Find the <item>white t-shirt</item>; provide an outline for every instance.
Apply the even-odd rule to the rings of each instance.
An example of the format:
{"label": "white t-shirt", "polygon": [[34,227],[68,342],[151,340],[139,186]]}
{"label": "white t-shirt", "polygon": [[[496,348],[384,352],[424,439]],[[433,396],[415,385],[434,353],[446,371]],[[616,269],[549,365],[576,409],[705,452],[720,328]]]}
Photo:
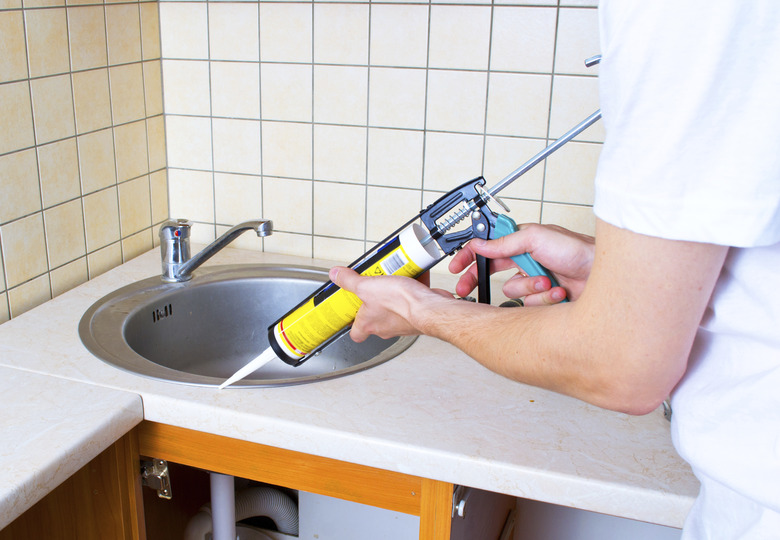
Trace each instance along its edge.
{"label": "white t-shirt", "polygon": [[597,174],[594,211],[603,220],[621,228],[658,237],[732,246],[699,330],[686,374],[672,395],[674,441],[680,455],[689,462],[703,487],[684,529],[683,538],[750,539],[780,538],[780,4],[777,0],[667,1],[602,0],[600,7],[602,59],[600,67],[600,93],[606,136]]}

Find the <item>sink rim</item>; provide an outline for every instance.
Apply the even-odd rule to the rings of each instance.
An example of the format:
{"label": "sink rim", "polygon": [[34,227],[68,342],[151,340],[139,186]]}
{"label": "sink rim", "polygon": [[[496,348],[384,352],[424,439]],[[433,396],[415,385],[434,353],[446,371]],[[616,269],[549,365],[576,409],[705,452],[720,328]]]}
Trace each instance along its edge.
{"label": "sink rim", "polygon": [[[218,387],[225,378],[191,373],[164,366],[146,358],[135,351],[127,342],[124,336],[126,323],[137,311],[179,291],[232,280],[281,277],[313,280],[324,283],[328,280],[327,269],[303,265],[257,264],[208,265],[199,269],[190,281],[178,283],[166,283],[158,276],[143,279],[119,288],[96,301],[87,309],[79,321],[78,332],[82,342],[89,352],[108,365],[135,375],[164,382],[204,387]],[[418,336],[401,336],[375,356],[358,364],[337,370],[297,377],[269,379],[247,378],[236,383],[230,387],[251,388],[276,387],[306,384],[342,377],[369,369],[385,362],[403,352],[413,344]],[[105,321],[99,327],[96,322],[101,320]]]}

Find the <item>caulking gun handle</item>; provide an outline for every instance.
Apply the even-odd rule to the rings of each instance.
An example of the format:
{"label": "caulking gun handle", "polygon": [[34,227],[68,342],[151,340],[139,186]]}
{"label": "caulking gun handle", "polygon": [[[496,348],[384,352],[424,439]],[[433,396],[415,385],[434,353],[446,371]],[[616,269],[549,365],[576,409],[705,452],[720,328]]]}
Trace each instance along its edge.
{"label": "caulking gun handle", "polygon": [[[511,259],[529,276],[545,276],[549,278],[553,287],[560,286],[552,274],[547,269],[532,258],[530,254],[525,253],[511,257]],[[502,237],[517,231],[516,223],[509,217],[500,213],[496,219],[496,223],[491,232],[490,237],[493,239]],[[569,301],[564,298],[563,302]]]}

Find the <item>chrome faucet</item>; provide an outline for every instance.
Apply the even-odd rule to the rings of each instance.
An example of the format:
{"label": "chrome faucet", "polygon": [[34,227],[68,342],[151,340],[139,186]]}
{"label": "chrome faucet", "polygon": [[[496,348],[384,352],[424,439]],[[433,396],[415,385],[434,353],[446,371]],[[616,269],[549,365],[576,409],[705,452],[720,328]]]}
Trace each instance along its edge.
{"label": "chrome faucet", "polygon": [[233,227],[226,232],[192,258],[190,256],[190,231],[192,224],[189,220],[183,219],[167,220],[162,225],[159,232],[161,244],[162,270],[162,280],[168,282],[184,282],[192,278],[192,272],[207,260],[229,244],[242,233],[248,230],[254,230],[258,237],[268,236],[272,234],[273,224],[271,220],[254,220],[241,223]]}

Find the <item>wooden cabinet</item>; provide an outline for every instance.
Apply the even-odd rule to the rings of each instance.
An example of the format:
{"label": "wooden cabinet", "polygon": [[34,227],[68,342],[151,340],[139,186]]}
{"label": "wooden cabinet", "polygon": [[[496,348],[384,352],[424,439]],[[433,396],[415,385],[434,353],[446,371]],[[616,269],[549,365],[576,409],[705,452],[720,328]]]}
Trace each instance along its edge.
{"label": "wooden cabinet", "polygon": [[[140,454],[180,464],[298,490],[325,495],[413,515],[420,516],[420,540],[449,540],[451,526],[452,484],[277,448],[151,422],[143,422],[137,429]],[[174,497],[176,492],[176,479],[172,478]]]}
{"label": "wooden cabinet", "polygon": [[[45,538],[55,540],[101,540],[105,539],[142,540],[146,538],[140,475],[140,458],[144,456],[284,487],[343,499],[420,517],[420,540],[450,540],[453,484],[272,447],[166,425],[144,421],[0,532],[0,540],[13,540]],[[171,481],[175,499],[177,486],[175,476]]]}

